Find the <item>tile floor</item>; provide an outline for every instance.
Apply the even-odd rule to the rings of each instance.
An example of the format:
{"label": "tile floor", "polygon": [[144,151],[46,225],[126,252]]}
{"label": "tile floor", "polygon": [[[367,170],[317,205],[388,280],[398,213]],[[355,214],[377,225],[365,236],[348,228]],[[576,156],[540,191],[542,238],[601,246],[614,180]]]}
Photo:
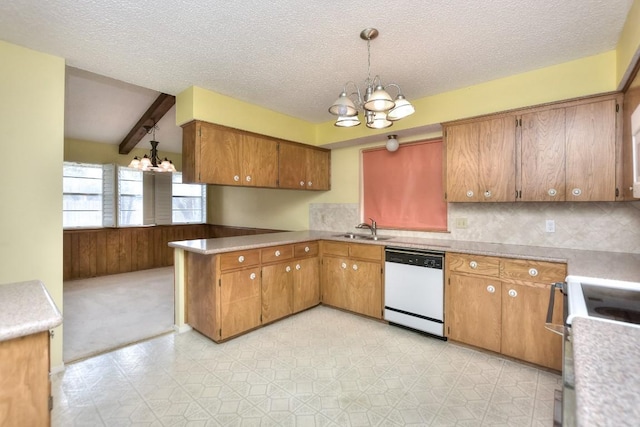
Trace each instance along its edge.
{"label": "tile floor", "polygon": [[223,344],[216,344],[194,331],[178,335],[170,334],[70,365],[51,379],[54,399],[52,426],[373,426],[479,426],[483,425],[552,426],[553,390],[561,387],[561,378],[556,374],[368,319],[321,306],[262,328]]}

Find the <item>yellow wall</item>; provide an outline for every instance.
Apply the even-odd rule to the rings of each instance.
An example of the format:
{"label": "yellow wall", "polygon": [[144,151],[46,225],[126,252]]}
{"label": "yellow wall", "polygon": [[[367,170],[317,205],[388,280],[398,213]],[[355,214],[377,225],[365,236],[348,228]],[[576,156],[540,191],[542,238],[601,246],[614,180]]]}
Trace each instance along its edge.
{"label": "yellow wall", "polygon": [[[0,145],[3,156],[3,179],[0,185],[0,199],[4,202],[0,212],[0,257],[2,264],[0,271],[0,283],[18,282],[36,279],[43,281],[59,309],[63,309],[62,252],[63,243],[62,224],[62,172],[63,152],[65,64],[63,59],[0,41],[0,137]],[[62,327],[58,327],[51,342],[51,364],[54,369],[62,367]]]}
{"label": "yellow wall", "polygon": [[616,51],[617,55],[616,60],[616,83],[620,89],[625,83],[623,80],[627,79],[640,56],[640,0],[635,0],[629,12],[624,26],[616,47]]}
{"label": "yellow wall", "polygon": [[[118,153],[118,145],[71,139],[64,139],[64,161],[84,163],[103,164],[110,164],[112,163],[124,166],[128,165],[134,156],[138,156],[140,158],[145,155],[149,155],[151,149],[134,148],[128,155],[122,155]],[[182,155],[170,152],[158,151],[159,158],[167,158],[171,160],[179,172],[182,167]]]}

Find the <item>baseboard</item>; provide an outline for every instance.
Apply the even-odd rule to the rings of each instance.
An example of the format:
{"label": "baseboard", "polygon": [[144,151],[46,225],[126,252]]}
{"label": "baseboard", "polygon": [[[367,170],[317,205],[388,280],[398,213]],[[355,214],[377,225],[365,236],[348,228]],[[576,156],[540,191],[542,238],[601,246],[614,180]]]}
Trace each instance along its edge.
{"label": "baseboard", "polygon": [[186,324],[182,325],[183,326],[174,325],[174,331],[179,334],[181,334],[192,330],[192,328],[190,325]]}

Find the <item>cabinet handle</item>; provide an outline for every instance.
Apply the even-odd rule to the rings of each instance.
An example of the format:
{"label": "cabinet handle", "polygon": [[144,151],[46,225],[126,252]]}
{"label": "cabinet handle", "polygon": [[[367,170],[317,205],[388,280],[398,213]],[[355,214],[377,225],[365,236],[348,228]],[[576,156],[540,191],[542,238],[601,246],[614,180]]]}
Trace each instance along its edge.
{"label": "cabinet handle", "polygon": [[353,270],[356,271],[358,270],[358,268],[357,264],[354,264],[352,267]]}
{"label": "cabinet handle", "polygon": [[508,294],[509,296],[514,298],[517,297],[517,291],[513,289],[510,289],[508,292]]}
{"label": "cabinet handle", "polygon": [[288,274],[291,270],[291,267],[290,266],[286,266],[285,270]]}
{"label": "cabinet handle", "polygon": [[246,179],[247,182],[251,182],[252,179],[250,175],[247,175],[245,179]]}
{"label": "cabinet handle", "polygon": [[300,181],[300,183],[299,183],[301,187],[304,187],[305,186],[305,182],[304,181]]}
{"label": "cabinet handle", "polygon": [[472,269],[476,269],[478,265],[476,261],[471,261],[469,264],[470,268]]}
{"label": "cabinet handle", "polygon": [[256,274],[255,273],[251,273],[249,277],[251,281],[252,280],[255,280],[256,276]]}
{"label": "cabinet handle", "polygon": [[307,254],[310,250],[310,247],[306,246],[304,250]]}
{"label": "cabinet handle", "polygon": [[492,285],[488,285],[486,289],[489,293],[495,293],[495,287]]}
{"label": "cabinet handle", "polygon": [[341,268],[345,269],[347,268],[347,264],[343,262],[341,265]]}
{"label": "cabinet handle", "polygon": [[308,187],[312,187],[312,181],[308,181],[307,185]]}
{"label": "cabinet handle", "polygon": [[572,195],[575,196],[579,196],[583,193],[582,192],[580,188],[574,188],[572,191]]}
{"label": "cabinet handle", "polygon": [[552,197],[555,197],[557,194],[557,190],[553,188],[552,188],[548,190],[548,195]]}
{"label": "cabinet handle", "polygon": [[529,271],[529,275],[533,277],[536,277],[538,274],[538,270],[535,268],[530,268]]}
{"label": "cabinet handle", "polygon": [[301,269],[301,265],[299,264],[297,264],[295,268],[299,271]]}
{"label": "cabinet handle", "polygon": [[282,253],[278,250],[276,250],[274,254],[275,254],[276,257],[279,257],[281,254]]}
{"label": "cabinet handle", "polygon": [[237,182],[241,179],[240,178],[238,175],[235,175],[233,178],[234,181]]}
{"label": "cabinet handle", "polygon": [[489,198],[493,195],[492,194],[490,190],[488,190],[484,192],[484,196],[485,198]]}
{"label": "cabinet handle", "polygon": [[241,256],[238,257],[238,261],[239,263],[243,263],[245,261],[245,257],[241,255]]}
{"label": "cabinet handle", "polygon": [[466,193],[466,195],[469,199],[470,198],[474,196],[474,192],[472,190],[468,190]]}

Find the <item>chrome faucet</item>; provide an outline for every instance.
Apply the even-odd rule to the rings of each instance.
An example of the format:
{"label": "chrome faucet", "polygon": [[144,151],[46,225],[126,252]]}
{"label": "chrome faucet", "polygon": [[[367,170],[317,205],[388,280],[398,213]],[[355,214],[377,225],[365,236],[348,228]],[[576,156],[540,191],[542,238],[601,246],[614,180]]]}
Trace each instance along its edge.
{"label": "chrome faucet", "polygon": [[368,218],[371,220],[371,224],[365,223],[361,223],[359,224],[354,228],[363,229],[367,228],[371,230],[372,236],[377,236],[377,224],[375,220],[372,218]]}

